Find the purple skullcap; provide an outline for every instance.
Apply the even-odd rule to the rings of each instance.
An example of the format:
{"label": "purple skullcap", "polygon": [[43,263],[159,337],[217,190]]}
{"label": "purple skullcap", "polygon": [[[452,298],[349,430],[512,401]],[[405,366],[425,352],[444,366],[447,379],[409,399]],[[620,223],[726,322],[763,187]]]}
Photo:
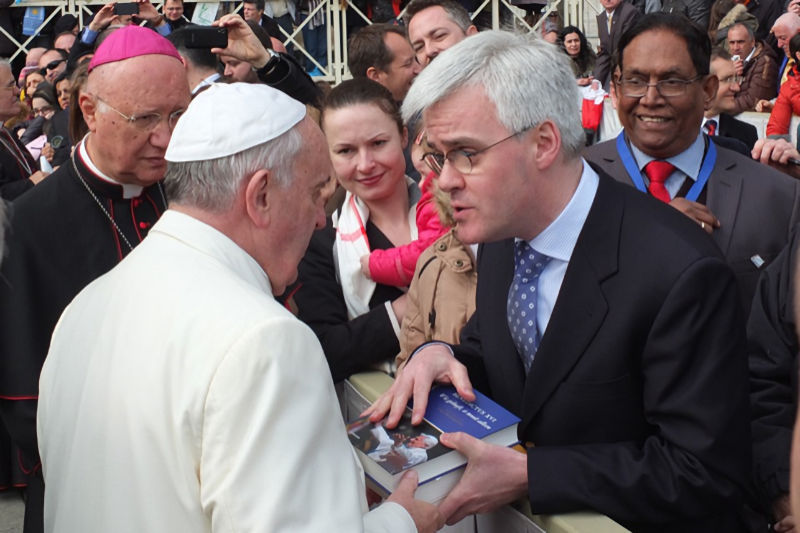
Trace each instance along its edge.
{"label": "purple skullcap", "polygon": [[153,54],[171,56],[181,61],[181,57],[176,49],[169,41],[153,30],[135,25],[130,25],[115,31],[103,41],[96,51],[88,67],[89,72],[101,65],[140,56]]}

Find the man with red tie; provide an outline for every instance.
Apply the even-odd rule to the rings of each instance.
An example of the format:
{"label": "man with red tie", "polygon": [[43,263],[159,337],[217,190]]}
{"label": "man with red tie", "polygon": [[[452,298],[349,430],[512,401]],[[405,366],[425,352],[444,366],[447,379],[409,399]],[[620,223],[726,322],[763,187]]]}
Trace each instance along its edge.
{"label": "man with red tie", "polygon": [[712,236],[738,277],[744,309],[749,309],[759,272],[786,245],[791,230],[797,222],[800,208],[800,183],[725,147],[725,139],[715,135],[713,143],[701,130],[702,117],[716,95],[719,84],[718,77],[709,74],[710,42],[706,34],[675,15],[651,14],[644,17],[622,37],[619,47],[619,74],[614,80],[620,120],[625,129],[617,138],[586,149],[585,157],[619,180],[629,183],[680,210]]}
{"label": "man with red tie", "polygon": [[736,74],[735,64],[728,52],[720,48],[712,52],[710,64],[710,74],[715,75],[719,81],[719,87],[715,97],[704,113],[703,130],[709,136],[720,136],[738,140],[743,143],[742,150],[745,155],[749,156],[758,138],[758,132],[755,126],[734,117],[738,112],[736,108],[736,97],[740,91],[740,83],[741,77]]}

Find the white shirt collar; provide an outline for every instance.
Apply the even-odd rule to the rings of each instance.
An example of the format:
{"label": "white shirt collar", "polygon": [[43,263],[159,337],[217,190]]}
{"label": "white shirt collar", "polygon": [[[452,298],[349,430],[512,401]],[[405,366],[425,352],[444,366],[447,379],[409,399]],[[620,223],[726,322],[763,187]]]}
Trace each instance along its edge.
{"label": "white shirt collar", "polygon": [[599,183],[599,175],[583,160],[583,171],[578,185],[570,200],[558,216],[541,232],[529,242],[531,248],[554,259],[568,262],[592,205]]}
{"label": "white shirt collar", "polygon": [[[699,173],[705,153],[705,140],[703,135],[698,132],[696,139],[686,150],[665,160],[671,163],[688,177],[695,181]],[[631,143],[630,144],[631,150],[640,171],[650,162],[656,159],[656,158],[644,153]]]}
{"label": "white shirt collar", "polygon": [[715,121],[717,127],[717,131],[719,131],[720,121],[720,116],[721,115],[717,114],[709,117],[704,117],[701,126],[701,132],[703,132],[703,128],[708,121],[713,120]]}

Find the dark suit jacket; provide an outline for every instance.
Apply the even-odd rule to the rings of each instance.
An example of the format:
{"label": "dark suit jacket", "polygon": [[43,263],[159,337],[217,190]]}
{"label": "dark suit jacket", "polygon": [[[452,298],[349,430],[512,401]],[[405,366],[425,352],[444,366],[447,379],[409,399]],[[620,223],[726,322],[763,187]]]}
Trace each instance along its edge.
{"label": "dark suit jacket", "polygon": [[513,239],[483,245],[478,257],[477,309],[453,351],[467,366],[476,387],[488,386],[494,399],[520,416],[519,437],[535,446],[528,449],[529,499],[534,513],[558,513],[592,508],[636,531],[736,531],[731,522],[741,487],[748,479],[750,464],[746,368],[742,313],[738,305],[733,274],[710,239],[686,217],[629,187],[622,186],[603,174],[593,205],[575,246],[547,329],[527,378],[506,323],[506,299],[513,272]]}
{"label": "dark suit jacket", "polygon": [[[760,270],[750,259],[758,254],[764,262],[762,268],[771,262],[787,243],[792,230],[800,216],[800,183],[777,171],[734,152],[718,146],[716,164],[706,187],[706,205],[720,221],[721,227],[713,232],[712,236],[736,275],[739,282],[744,309],[749,309]],[[622,182],[633,185],[616,150],[615,139],[585,149],[585,157]]]}
{"label": "dark suit jacket", "polygon": [[755,143],[758,139],[758,132],[756,127],[746,122],[737,119],[733,116],[722,112],[719,116],[719,127],[717,132],[719,136],[734,138],[741,141],[752,151]]}
{"label": "dark suit jacket", "polygon": [[593,76],[601,82],[607,91],[610,78],[612,59],[622,35],[626,30],[632,26],[641,15],[638,9],[626,1],[622,1],[616,9],[612,17],[612,27],[609,35],[606,10],[596,16],[600,44],[594,69]]}
{"label": "dark suit jacket", "polygon": [[794,298],[797,288],[796,271],[800,241],[800,231],[796,230],[789,244],[760,277],[747,326],[753,445],[754,476],[757,493],[765,510],[769,510],[775,499],[789,493],[790,453],[793,429],[797,410],[798,382],[798,352],[800,345],[796,331],[797,322],[794,311]]}

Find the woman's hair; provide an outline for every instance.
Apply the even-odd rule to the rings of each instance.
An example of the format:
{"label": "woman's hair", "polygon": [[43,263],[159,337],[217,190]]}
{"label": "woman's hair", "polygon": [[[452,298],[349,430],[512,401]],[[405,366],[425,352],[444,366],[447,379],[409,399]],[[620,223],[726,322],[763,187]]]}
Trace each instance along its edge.
{"label": "woman's hair", "polygon": [[89,130],[87,125],[84,120],[82,111],[79,105],[79,99],[80,95],[85,89],[88,79],[88,61],[78,63],[71,75],[70,80],[70,93],[68,110],[69,112],[69,122],[68,129],[71,145],[75,145],[79,141],[87,134]]}
{"label": "woman's hair", "polygon": [[44,81],[39,84],[34,92],[31,96],[31,98],[40,98],[45,100],[49,104],[54,107],[54,109],[58,108],[57,100],[54,87],[51,83]]}
{"label": "woman's hair", "polygon": [[796,61],[797,54],[800,52],[800,34],[797,34],[791,38],[789,42],[789,46],[791,58]]}
{"label": "woman's hair", "polygon": [[378,83],[366,78],[355,78],[343,82],[331,90],[324,102],[322,107],[321,122],[323,122],[325,114],[329,111],[360,104],[374,104],[393,120],[402,134],[403,124],[399,108],[390,91]]}
{"label": "woman's hair", "polygon": [[577,67],[577,72],[581,73],[585,72],[591,68],[597,56],[589,44],[583,32],[575,26],[566,26],[559,32],[558,41],[559,46],[567,53],[564,44],[567,35],[574,33],[577,34],[580,42],[580,50],[576,57],[569,56]]}

